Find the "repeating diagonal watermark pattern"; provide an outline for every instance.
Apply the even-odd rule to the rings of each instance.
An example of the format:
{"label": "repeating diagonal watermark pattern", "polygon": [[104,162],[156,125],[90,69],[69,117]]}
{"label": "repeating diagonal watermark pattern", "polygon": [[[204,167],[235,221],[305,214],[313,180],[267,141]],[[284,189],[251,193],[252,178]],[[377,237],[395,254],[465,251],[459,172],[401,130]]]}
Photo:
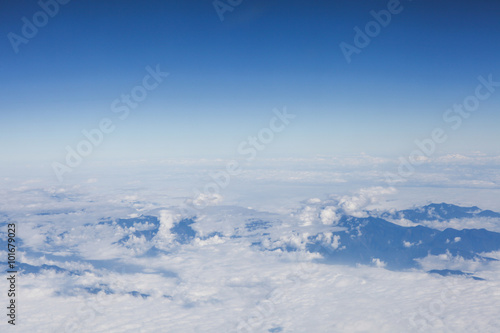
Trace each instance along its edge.
{"label": "repeating diagonal watermark pattern", "polygon": [[20,51],[19,48],[22,44],[26,45],[31,40],[36,37],[40,29],[44,27],[48,24],[50,19],[55,17],[60,12],[60,6],[68,4],[71,0],[41,0],[37,2],[41,9],[33,14],[31,20],[25,16],[21,17],[22,25],[19,34],[12,32],[8,32],[7,37],[16,55]]}
{"label": "repeating diagonal watermark pattern", "polygon": [[[385,9],[379,10],[380,11],[371,10],[370,15],[374,18],[366,23],[363,30],[359,26],[355,26],[353,29],[355,33],[352,44],[342,41],[339,46],[348,64],[352,63],[352,56],[355,54],[360,54],[362,50],[369,46],[373,39],[380,35],[382,28],[386,28],[391,22],[393,16],[401,13],[404,8],[400,1],[401,0],[389,0]],[[406,0],[411,1],[413,0]]]}
{"label": "repeating diagonal watermark pattern", "polygon": [[[237,152],[240,157],[244,157],[247,162],[253,161],[257,156],[259,152],[264,150],[274,139],[276,134],[282,132],[291,122],[296,116],[287,112],[286,106],[282,111],[275,109],[273,111],[274,115],[269,122],[269,126],[263,128],[254,136],[250,136],[245,140],[240,143],[237,147]],[[234,159],[227,162],[224,170],[209,174],[212,181],[206,183],[202,189],[195,188],[193,197],[187,201],[188,205],[195,210],[203,209],[212,203],[215,203],[221,200],[221,190],[226,188],[230,183],[231,177],[239,175],[243,171],[239,161]]]}
{"label": "repeating diagonal watermark pattern", "polygon": [[[53,161],[52,168],[59,182],[63,182],[65,174],[71,172],[82,163],[84,158],[89,156],[94,150],[102,144],[106,136],[113,132],[116,128],[116,122],[109,118],[104,116],[98,123],[98,127],[88,130],[84,128],[81,132],[85,138],[79,141],[74,148],[69,145],[65,146],[66,154],[64,162]],[[120,97],[113,100],[110,106],[111,112],[117,115],[119,120],[124,121],[130,114],[131,110],[135,109],[147,98],[148,93],[156,89],[170,73],[161,71],[159,63],[154,69],[148,65],[145,69],[147,73],[143,78],[140,84],[133,87],[129,93],[123,93]]]}
{"label": "repeating diagonal watermark pattern", "polygon": [[225,17],[224,15],[228,12],[233,12],[235,8],[236,7],[240,5],[243,1],[244,0],[213,0],[212,4],[221,22],[225,21]]}
{"label": "repeating diagonal watermark pattern", "polygon": [[428,137],[421,140],[416,139],[414,142],[417,148],[410,153],[407,158],[400,156],[397,174],[387,172],[385,181],[389,184],[399,183],[403,182],[415,173],[415,167],[421,165],[429,159],[436,151],[438,146],[448,141],[450,131],[456,131],[461,128],[463,121],[469,118],[473,113],[479,109],[481,103],[490,98],[495,92],[497,87],[500,87],[500,81],[494,81],[492,73],[487,78],[480,76],[477,78],[479,82],[475,89],[473,94],[466,96],[461,103],[455,104],[443,113],[442,118],[444,122],[448,126],[441,126],[433,128]]}
{"label": "repeating diagonal watermark pattern", "polygon": [[287,293],[292,292],[300,288],[302,284],[310,279],[312,274],[316,272],[317,268],[316,264],[309,262],[301,262],[295,265],[291,273],[288,274],[285,281],[266,294],[265,298],[257,303],[254,309],[251,310],[245,318],[240,320],[236,327],[236,332],[241,333],[247,333],[269,331],[272,327],[265,330],[265,324],[273,324],[269,322],[273,315],[276,315],[277,307],[286,300]]}
{"label": "repeating diagonal watermark pattern", "polygon": [[461,294],[458,290],[458,278],[445,278],[445,288],[440,291],[439,296],[434,298],[422,308],[422,306],[416,311],[411,313],[408,319],[409,324],[412,329],[416,329],[420,332],[426,332],[433,331],[437,326],[441,329],[446,326],[440,316],[443,314],[447,305],[457,300]]}
{"label": "repeating diagonal watermark pattern", "polygon": [[[440,126],[432,129],[429,136],[421,140],[417,139],[414,142],[417,148],[410,153],[407,158],[399,156],[399,164],[397,170],[397,174],[393,173],[386,173],[385,182],[389,185],[404,182],[416,172],[416,167],[421,165],[427,161],[437,150],[438,146],[448,141],[450,131],[456,131],[461,128],[464,120],[469,118],[474,112],[478,110],[481,104],[492,96],[500,85],[500,81],[494,81],[492,73],[486,77],[480,76],[476,79],[480,82],[476,87],[473,94],[466,96],[461,103],[457,103],[442,113],[442,119],[447,126]],[[455,279],[450,283],[447,278],[445,289],[441,290],[439,297],[434,299],[429,303],[427,308],[420,308],[409,315],[408,322],[412,329],[416,329],[420,332],[427,332],[432,329],[441,328],[445,326],[440,316],[443,314],[446,306],[457,299],[460,295],[456,289],[457,283]]]}

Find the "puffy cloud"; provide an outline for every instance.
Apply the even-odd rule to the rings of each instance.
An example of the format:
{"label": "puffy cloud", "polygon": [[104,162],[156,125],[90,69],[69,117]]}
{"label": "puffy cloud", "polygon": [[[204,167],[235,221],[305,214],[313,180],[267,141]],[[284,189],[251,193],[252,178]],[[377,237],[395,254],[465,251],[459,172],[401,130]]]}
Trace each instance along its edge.
{"label": "puffy cloud", "polygon": [[340,214],[337,214],[337,208],[333,206],[327,206],[322,210],[320,214],[320,218],[323,224],[328,225],[336,224],[339,220],[340,218]]}
{"label": "puffy cloud", "polygon": [[[382,269],[384,262],[373,257],[373,267],[352,267],[322,264],[313,261],[319,257],[305,251],[309,235],[318,235],[335,250],[342,250],[341,237],[332,233],[340,216],[346,212],[360,216],[384,195],[395,193],[390,188],[368,187],[354,194],[321,200],[315,197],[319,192],[302,194],[302,188],[288,192],[290,182],[263,197],[256,196],[251,207],[275,206],[279,195],[289,210],[280,215],[265,214],[235,206],[217,206],[223,197],[199,198],[199,203],[212,202],[212,206],[205,208],[192,226],[198,234],[192,242],[181,246],[175,243],[170,229],[182,218],[176,209],[190,193],[177,194],[178,188],[188,187],[184,179],[170,189],[153,176],[151,181],[117,182],[103,176],[95,183],[87,183],[87,174],[78,186],[53,187],[43,183],[23,184],[2,180],[0,213],[7,220],[16,220],[24,243],[20,257],[24,262],[35,265],[56,265],[79,274],[49,270],[34,274],[26,274],[19,280],[23,315],[21,319],[25,331],[34,332],[64,331],[66,324],[75,324],[78,331],[113,332],[140,330],[145,332],[170,331],[174,332],[233,331],[243,322],[257,332],[288,331],[313,332],[337,331],[342,332],[376,331],[395,332],[441,331],[445,328],[455,332],[477,331],[494,332],[499,330],[498,309],[500,305],[500,263],[487,263],[446,255],[425,257],[422,261],[423,269],[444,268],[470,271],[489,280],[485,282],[459,277],[442,277],[419,271],[396,272]],[[154,257],[142,256],[132,250],[146,246],[144,238],[132,237],[125,244],[134,248],[129,251],[115,242],[132,231],[112,224],[100,225],[102,219],[139,216],[147,213],[159,217],[159,232],[152,242],[168,251]],[[470,221],[450,221],[440,225],[446,227],[455,225],[499,227],[495,219]],[[451,280],[457,295],[449,302],[440,303],[442,293],[450,290],[447,284]],[[250,218],[270,223],[250,232],[247,227]],[[296,210],[300,195],[315,198],[302,203],[302,208]],[[428,189],[417,196],[410,196],[412,200],[427,200]],[[34,254],[33,249],[50,255],[47,259]],[[67,261],[52,259],[62,253],[67,254]],[[255,245],[256,240],[266,244],[265,251]],[[488,193],[473,200],[480,202],[494,192]],[[287,246],[297,250],[288,252],[277,249]],[[250,322],[246,315],[255,314]],[[7,290],[4,280],[1,290]],[[148,318],[139,323],[136,318]],[[298,229],[297,222],[306,226]],[[304,174],[304,182],[311,176]],[[7,324],[2,321],[0,331]],[[288,215],[295,210],[293,219]],[[0,255],[6,257],[5,249]],[[118,260],[117,266],[110,265]]]}
{"label": "puffy cloud", "polygon": [[298,215],[298,219],[302,222],[302,226],[309,226],[311,225],[317,220],[318,216],[318,208],[313,206],[304,206]]}
{"label": "puffy cloud", "polygon": [[[326,244],[332,248],[334,250],[338,250],[341,244],[339,235],[335,235],[334,236],[332,232],[324,232],[320,234],[319,234],[317,238],[317,240]],[[340,249],[344,249],[346,247],[341,247]]]}
{"label": "puffy cloud", "polygon": [[378,258],[374,258],[373,257],[372,262],[376,267],[380,268],[384,268],[386,265],[386,263],[382,261]]}
{"label": "puffy cloud", "polygon": [[350,215],[357,217],[364,217],[368,215],[363,210],[371,204],[378,202],[380,196],[386,195],[393,194],[397,192],[395,188],[391,187],[379,187],[373,187],[362,189],[356,194],[351,196],[343,196],[339,201],[339,207],[344,210],[344,212]]}
{"label": "puffy cloud", "polygon": [[175,239],[175,235],[172,234],[170,230],[174,225],[174,223],[178,222],[181,218],[180,214],[176,214],[172,211],[168,210],[161,210],[159,220],[160,224],[156,238],[160,246],[169,245]]}
{"label": "puffy cloud", "polygon": [[305,201],[305,205],[300,208],[296,213],[292,215],[297,217],[302,226],[310,226],[315,224],[334,225],[338,222],[343,214],[359,217],[367,217],[365,209],[370,205],[378,202],[381,196],[396,193],[396,189],[392,187],[371,187],[359,190],[355,195],[346,195],[322,201],[321,199],[313,198]]}
{"label": "puffy cloud", "polygon": [[188,204],[192,204],[198,207],[204,207],[209,206],[216,205],[220,204],[223,200],[223,196],[221,194],[215,193],[206,194],[204,193],[199,193],[194,199],[190,199],[186,200]]}
{"label": "puffy cloud", "polygon": [[272,245],[273,246],[284,248],[288,247],[296,249],[305,250],[309,235],[308,233],[292,233],[292,234],[281,236],[278,241],[273,242]]}

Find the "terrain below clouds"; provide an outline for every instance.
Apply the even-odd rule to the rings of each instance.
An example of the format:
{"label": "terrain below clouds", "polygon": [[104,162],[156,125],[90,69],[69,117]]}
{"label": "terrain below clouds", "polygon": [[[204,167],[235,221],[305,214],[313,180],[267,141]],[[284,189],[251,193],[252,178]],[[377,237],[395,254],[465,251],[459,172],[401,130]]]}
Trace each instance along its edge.
{"label": "terrain below clouds", "polygon": [[177,206],[166,207],[131,196],[103,201],[93,199],[81,189],[61,192],[38,189],[23,189],[44,203],[29,208],[29,213],[5,209],[1,222],[2,248],[6,248],[5,239],[6,224],[15,221],[19,227],[18,244],[22,312],[28,314],[19,320],[21,326],[32,332],[64,331],[74,327],[83,332],[122,332],[140,329],[145,332],[160,330],[190,332],[234,331],[238,332],[367,331],[441,331],[444,327],[458,331],[495,331],[499,324],[496,314],[499,307],[500,212],[439,202],[405,209],[373,209],[396,192],[393,188],[370,187],[348,195],[332,195],[325,199],[315,198],[296,203],[290,213],[283,214],[234,205],[216,205],[193,211]]}

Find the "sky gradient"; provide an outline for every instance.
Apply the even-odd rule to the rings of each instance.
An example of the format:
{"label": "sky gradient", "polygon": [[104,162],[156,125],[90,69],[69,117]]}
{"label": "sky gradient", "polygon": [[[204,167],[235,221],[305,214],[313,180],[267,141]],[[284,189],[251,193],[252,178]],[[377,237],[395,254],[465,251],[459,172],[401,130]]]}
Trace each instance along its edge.
{"label": "sky gradient", "polygon": [[[48,161],[64,159],[66,145],[74,147],[83,139],[82,130],[96,128],[102,118],[112,118],[117,126],[88,159],[121,158],[229,157],[235,155],[238,144],[268,125],[274,109],[286,107],[296,117],[286,130],[277,134],[262,156],[308,156],[364,153],[383,156],[407,155],[415,147],[414,140],[428,137],[433,128],[446,126],[442,117],[446,110],[473,93],[481,76],[500,81],[499,45],[500,25],[498,18],[500,3],[493,1],[401,1],[400,10],[370,43],[347,62],[339,46],[342,41],[353,45],[356,25],[362,29],[373,19],[369,11],[387,10],[388,1],[325,2],[321,1],[243,1],[220,20],[212,1],[100,1],[70,2],[60,6],[58,13],[15,53],[7,34],[22,35],[23,16],[30,21],[41,8],[35,1],[4,1],[1,6],[2,60],[0,64],[2,100],[0,159],[8,163],[18,161]],[[500,90],[486,100],[439,149],[438,153],[468,153],[476,151],[497,155],[500,136],[498,131]],[[122,121],[111,110],[112,102],[141,83],[148,67],[158,66],[170,75]]]}
{"label": "sky gradient", "polygon": [[[0,256],[8,270],[0,280],[0,304],[9,305],[9,318],[15,317],[20,332],[323,332],[500,332],[500,130],[500,1],[416,0],[301,0],[0,0]],[[7,332],[11,324],[3,316],[0,332]]]}

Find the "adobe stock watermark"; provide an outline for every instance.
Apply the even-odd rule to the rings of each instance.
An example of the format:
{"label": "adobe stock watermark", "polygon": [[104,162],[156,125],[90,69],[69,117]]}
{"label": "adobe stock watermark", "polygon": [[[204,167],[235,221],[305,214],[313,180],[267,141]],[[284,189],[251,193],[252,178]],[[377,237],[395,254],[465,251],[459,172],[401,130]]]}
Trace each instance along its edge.
{"label": "adobe stock watermark", "polygon": [[70,317],[59,326],[57,331],[67,333],[75,333],[84,331],[85,326],[92,323],[97,316],[104,315],[105,311],[104,303],[106,294],[102,291],[95,295],[96,296],[91,296],[85,299],[83,304],[78,308],[75,314]]}
{"label": "adobe stock watermark", "polygon": [[243,1],[244,0],[214,0],[212,3],[217,14],[221,22],[223,22],[225,18],[224,16],[226,12],[233,12],[234,8],[240,5]]}
{"label": "adobe stock watermark", "polygon": [[[436,127],[431,131],[429,136],[421,140],[415,140],[414,142],[417,148],[411,152],[407,158],[403,157],[399,157],[399,163],[397,175],[393,173],[386,173],[386,182],[390,184],[393,183],[402,182],[414,174],[416,166],[423,164],[426,160],[434,154],[439,144],[442,144],[448,140],[448,136],[446,127]],[[468,96],[459,104],[455,104],[444,112],[442,116],[443,120],[449,127],[448,131],[451,130],[456,131],[462,126],[463,120],[469,118],[480,106],[481,102],[490,98],[495,93],[496,88],[500,87],[500,81],[494,81],[490,73],[487,78],[480,76],[477,78],[479,82],[474,91],[474,93]]]}
{"label": "adobe stock watermark", "polygon": [[[376,37],[381,33],[382,29],[387,27],[391,23],[393,14],[394,15],[400,14],[404,8],[401,4],[400,0],[389,0],[387,4],[387,8],[379,11],[371,10],[370,14],[374,19],[366,23],[363,30],[357,26],[354,27],[355,34],[353,38],[353,45],[342,41],[339,46],[348,64],[351,64],[353,54],[358,54],[371,43],[372,39]],[[413,0],[406,0],[409,1]]]}
{"label": "adobe stock watermark", "polygon": [[[272,316],[277,314],[278,311],[277,306],[287,301],[287,296],[290,292],[289,291],[293,292],[301,287],[304,282],[310,279],[312,275],[318,271],[317,264],[309,262],[302,262],[295,266],[292,272],[288,274],[285,281],[268,293],[264,299],[258,302],[256,307],[251,311],[249,313],[247,317],[239,321],[236,328],[236,332],[241,333],[264,332],[271,331],[272,328],[266,327],[267,322],[269,322]],[[336,280],[338,276],[336,276],[329,282],[332,282]]]}
{"label": "adobe stock watermark", "polygon": [[431,300],[427,305],[427,307],[421,307],[416,311],[411,313],[408,319],[409,325],[414,329],[416,329],[420,332],[426,332],[433,331],[437,327],[441,328],[446,327],[445,324],[441,318],[447,305],[457,300],[461,293],[457,290],[458,282],[457,283],[458,278],[453,278],[449,281],[448,277],[445,281],[446,288],[442,289],[439,296]]}
{"label": "adobe stock watermark", "polygon": [[[270,119],[268,127],[264,127],[254,136],[250,136],[245,140],[240,143],[237,147],[237,153],[248,162],[253,161],[257,156],[259,152],[264,150],[274,139],[276,134],[282,132],[291,122],[296,116],[287,112],[286,106],[282,111],[275,109],[273,110],[274,116]],[[194,189],[194,194],[193,198],[187,201],[187,204],[196,210],[204,208],[210,204],[218,202],[221,197],[220,191],[226,188],[229,184],[232,176],[237,176],[243,171],[239,162],[235,159],[227,162],[224,170],[209,174],[212,180],[205,185],[201,191],[197,188]]]}
{"label": "adobe stock watermark", "polygon": [[[84,138],[78,142],[74,148],[68,145],[64,148],[66,149],[65,163],[54,161],[52,164],[52,168],[59,182],[63,182],[65,174],[70,172],[81,164],[84,158],[90,155],[96,147],[100,146],[103,142],[105,137],[116,129],[116,123],[111,118],[105,117],[100,120],[95,128],[88,130],[84,128],[81,132]],[[140,102],[144,101],[147,97],[148,93],[156,89],[170,73],[160,71],[159,63],[154,70],[150,65],[145,68],[147,73],[143,78],[140,84],[133,87],[128,94],[123,93],[120,97],[113,100],[110,106],[111,112],[117,115],[118,119],[122,121],[127,119],[132,109],[138,108]]]}
{"label": "adobe stock watermark", "polygon": [[13,32],[8,32],[7,37],[15,53],[19,53],[19,46],[22,44],[26,44],[38,34],[39,29],[45,27],[48,23],[50,18],[54,17],[59,13],[60,5],[67,5],[72,0],[41,0],[37,2],[41,9],[33,14],[31,20],[24,16],[21,19],[23,24],[21,28],[20,35]]}

